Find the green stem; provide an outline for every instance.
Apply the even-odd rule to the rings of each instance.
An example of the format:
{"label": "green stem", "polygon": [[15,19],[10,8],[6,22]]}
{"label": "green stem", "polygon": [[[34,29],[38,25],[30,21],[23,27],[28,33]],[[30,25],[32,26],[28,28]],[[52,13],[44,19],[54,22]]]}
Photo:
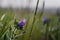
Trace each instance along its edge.
{"label": "green stem", "polygon": [[37,3],[35,11],[33,20],[31,29],[28,40],[30,40],[33,29],[33,28],[35,21],[35,17],[37,12],[39,1],[40,0],[37,0]]}
{"label": "green stem", "polygon": [[41,18],[44,12],[45,2],[45,0],[43,2],[42,10],[40,16]]}
{"label": "green stem", "polygon": [[56,40],[59,40],[60,35],[59,37],[60,34],[59,33],[60,29],[59,31],[60,25],[60,18],[58,18],[58,24],[57,22],[58,27],[57,32],[58,36]]}
{"label": "green stem", "polygon": [[49,30],[49,24],[47,24],[45,36],[45,40],[48,40],[48,38],[49,32],[48,34]]}

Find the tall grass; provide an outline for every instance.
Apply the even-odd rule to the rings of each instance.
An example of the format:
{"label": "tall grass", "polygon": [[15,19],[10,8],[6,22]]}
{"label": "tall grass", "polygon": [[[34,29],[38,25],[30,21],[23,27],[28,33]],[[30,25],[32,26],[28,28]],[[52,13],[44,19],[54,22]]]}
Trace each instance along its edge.
{"label": "tall grass", "polygon": [[[23,14],[22,14],[23,16],[22,17],[20,13],[18,13],[16,11],[13,11],[13,10],[7,10],[7,11],[5,10],[4,12],[3,10],[0,10],[0,40],[48,40],[49,39],[49,40],[59,40],[60,38],[58,38],[60,34],[59,30],[58,31],[60,25],[59,24],[60,24],[60,19],[55,14],[54,15],[51,14],[51,15],[49,14],[49,16],[47,16],[49,18],[50,17],[51,21],[50,24],[45,27],[43,24],[43,22],[42,22],[41,18],[42,18],[43,15],[44,13],[45,1],[43,1],[43,7],[42,7],[42,11],[41,12],[39,12],[39,15],[38,14],[37,10],[38,10],[38,4],[39,4],[39,0],[37,0],[36,8],[34,13],[32,12],[31,15],[30,14],[29,15],[28,14],[25,14],[25,12],[23,11]],[[16,26],[16,22],[18,22],[21,18],[26,18],[26,20],[27,22],[26,22],[26,25],[24,26],[24,31],[26,32],[24,34],[20,35],[22,31],[16,28],[17,26]],[[58,29],[56,30],[57,27],[55,28],[56,23],[58,25]],[[14,14],[16,12],[17,15]],[[45,17],[47,14],[45,14]],[[59,20],[57,21],[57,19]],[[45,33],[45,31],[47,32]],[[56,35],[58,35],[58,37]],[[55,38],[58,38],[58,39]],[[18,17],[20,17],[18,18]],[[45,34],[47,34],[45,35]],[[6,11],[6,12],[5,11]],[[26,12],[27,13],[27,12]],[[39,16],[39,17],[38,16]],[[18,35],[18,36],[17,36]],[[16,37],[17,36],[17,37]]]}
{"label": "tall grass", "polygon": [[32,24],[31,30],[29,36],[28,40],[32,39],[31,38],[31,33],[32,33],[35,21],[35,19],[37,12],[39,1],[40,0],[37,0],[36,8],[35,11]]}

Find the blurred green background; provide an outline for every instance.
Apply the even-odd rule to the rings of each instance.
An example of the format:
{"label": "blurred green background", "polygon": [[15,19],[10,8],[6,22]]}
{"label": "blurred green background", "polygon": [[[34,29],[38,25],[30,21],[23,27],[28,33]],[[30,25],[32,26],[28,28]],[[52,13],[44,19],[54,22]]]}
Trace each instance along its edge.
{"label": "blurred green background", "polygon": [[[26,9],[20,9],[22,10],[16,9],[17,10],[9,9],[0,9],[0,40],[27,40],[29,39],[29,37],[32,25],[34,15],[34,11],[36,10],[31,10],[33,11]],[[46,25],[43,25],[42,18],[41,16],[40,18],[41,12],[40,10],[39,10],[36,15],[34,25],[33,23],[33,27],[32,31],[33,29],[32,34],[30,40],[44,40],[45,37]],[[49,33],[49,37],[48,35],[49,39],[50,40],[58,40],[55,38],[57,38],[59,34],[58,33],[57,35],[58,31],[57,29],[59,24],[58,23],[58,18],[56,14],[57,13],[52,13],[48,12],[50,13],[44,13],[43,16],[46,16],[51,19],[51,21],[49,25],[49,31],[48,29]],[[13,35],[13,29],[14,31],[15,26],[14,28],[14,24],[15,18],[18,22],[19,21],[23,18],[26,18],[27,21],[25,27],[24,25],[24,30],[27,32],[21,36],[17,37],[18,38],[13,38],[11,39],[11,35]],[[16,33],[15,31],[14,34],[18,34],[16,35],[20,34],[21,31],[17,29]],[[57,36],[57,37],[54,36],[58,35]],[[8,30],[11,29],[10,31]],[[4,17],[3,18],[3,16],[4,16]]]}

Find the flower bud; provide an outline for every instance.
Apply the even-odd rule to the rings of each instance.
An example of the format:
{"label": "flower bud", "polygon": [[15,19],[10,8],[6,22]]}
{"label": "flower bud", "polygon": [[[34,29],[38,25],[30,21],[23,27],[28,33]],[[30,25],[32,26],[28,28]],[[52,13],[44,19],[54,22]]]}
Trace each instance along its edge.
{"label": "flower bud", "polygon": [[18,21],[17,27],[18,25],[21,30],[22,30],[24,25],[25,25],[26,21],[26,19],[22,19],[19,23]]}
{"label": "flower bud", "polygon": [[48,18],[44,16],[42,19],[43,23],[43,25],[48,24],[49,24],[50,20],[49,18],[48,20]]}

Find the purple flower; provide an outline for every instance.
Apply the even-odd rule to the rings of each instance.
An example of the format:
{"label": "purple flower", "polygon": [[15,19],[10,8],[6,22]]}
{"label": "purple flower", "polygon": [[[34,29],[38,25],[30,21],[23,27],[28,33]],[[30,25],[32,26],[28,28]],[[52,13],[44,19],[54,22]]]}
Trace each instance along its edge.
{"label": "purple flower", "polygon": [[19,23],[18,21],[18,26],[23,27],[25,25],[26,21],[26,19],[22,19]]}
{"label": "purple flower", "polygon": [[47,20],[47,17],[45,15],[42,19],[43,22]]}
{"label": "purple flower", "polygon": [[26,21],[26,19],[22,19],[22,20],[18,22],[17,27],[18,25],[18,29],[23,30],[23,26],[25,25]]}
{"label": "purple flower", "polygon": [[50,21],[50,19],[49,19],[45,16],[42,17],[43,25],[46,24],[48,24]]}

